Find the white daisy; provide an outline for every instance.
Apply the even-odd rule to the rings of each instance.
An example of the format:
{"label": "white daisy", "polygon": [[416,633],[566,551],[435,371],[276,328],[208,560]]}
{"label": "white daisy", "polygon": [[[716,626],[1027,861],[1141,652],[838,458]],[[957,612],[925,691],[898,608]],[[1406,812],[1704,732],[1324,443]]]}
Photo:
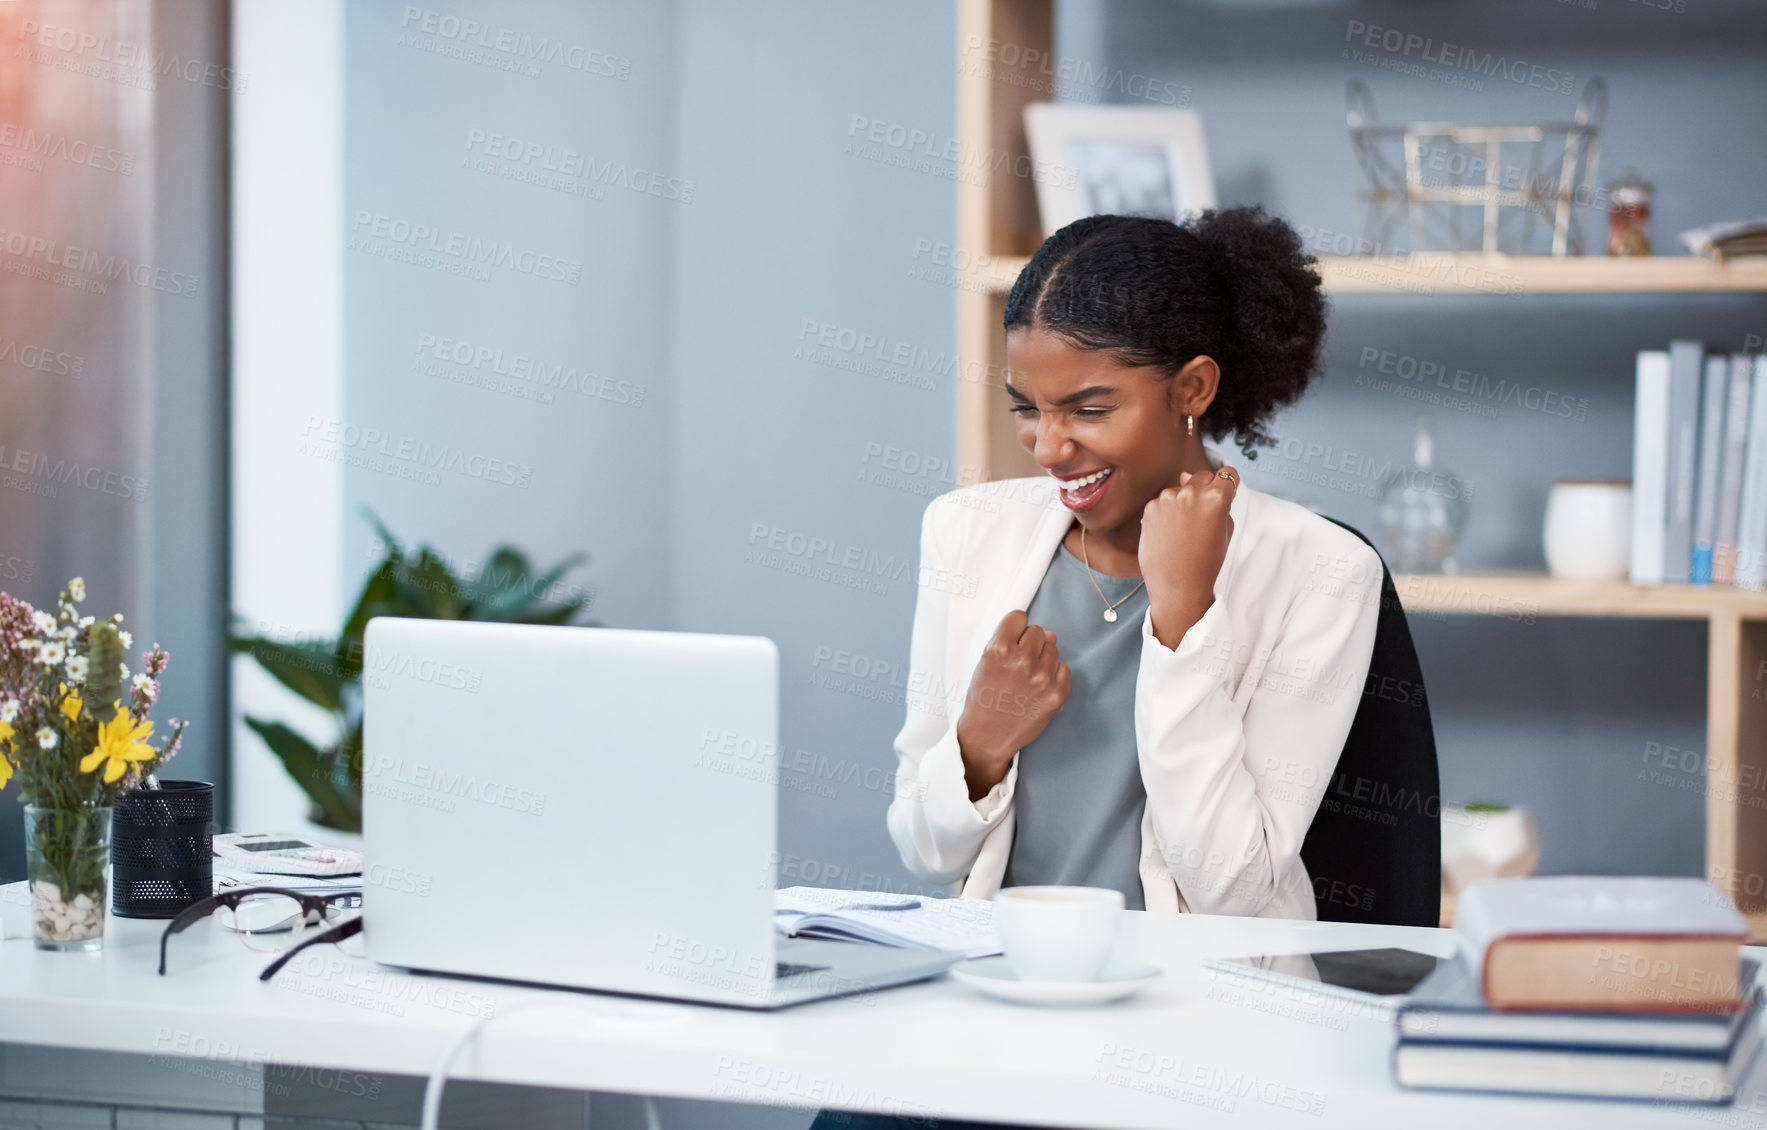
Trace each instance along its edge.
{"label": "white daisy", "polygon": [[126,631],[118,631],[119,639],[123,648],[127,649],[132,647],[132,634]]}
{"label": "white daisy", "polygon": [[86,600],[85,584],[82,577],[75,577],[68,583],[68,590],[71,597],[76,602]]}
{"label": "white daisy", "polygon": [[120,664],[120,678],[126,680],[130,679],[130,672],[128,666],[125,664]]}
{"label": "white daisy", "polygon": [[63,641],[72,642],[79,634],[78,630],[71,625],[60,630],[57,634]]}
{"label": "white daisy", "polygon": [[50,750],[55,748],[59,742],[58,734],[52,729],[48,727],[42,727],[35,733],[40,748],[44,750]]}
{"label": "white daisy", "polygon": [[41,641],[34,638],[24,638],[19,641],[19,649],[26,651],[33,651],[37,649],[41,646]]}
{"label": "white daisy", "polygon": [[69,684],[80,685],[85,681],[88,669],[88,657],[80,655],[74,655],[69,658],[67,664],[67,676]]}
{"label": "white daisy", "polygon": [[81,629],[89,628],[95,621],[95,617],[89,615],[80,618],[77,626]]}
{"label": "white daisy", "polygon": [[137,692],[154,686],[154,680],[148,675],[144,673],[135,676],[132,681],[132,686]]}
{"label": "white daisy", "polygon": [[46,642],[41,647],[38,654],[38,662],[52,666],[58,665],[64,660],[66,653],[64,644],[60,642]]}
{"label": "white daisy", "polygon": [[0,722],[11,723],[18,717],[20,706],[16,700],[8,700],[0,704]]}
{"label": "white daisy", "polygon": [[56,619],[43,611],[35,611],[32,616],[33,623],[41,633],[49,633],[55,630]]}
{"label": "white daisy", "polygon": [[124,615],[121,613],[116,613],[111,618],[112,623],[121,624],[124,620]]}

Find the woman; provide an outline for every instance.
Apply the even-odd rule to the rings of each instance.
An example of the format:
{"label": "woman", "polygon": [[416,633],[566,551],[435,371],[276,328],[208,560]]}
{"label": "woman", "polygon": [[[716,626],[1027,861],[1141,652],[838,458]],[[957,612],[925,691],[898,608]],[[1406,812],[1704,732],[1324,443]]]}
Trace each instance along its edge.
{"label": "woman", "polygon": [[1265,427],[1276,409],[1298,398],[1317,370],[1325,313],[1318,279],[1292,228],[1253,209],[1227,209],[1180,224],[1149,218],[1098,215],[1069,225],[1046,240],[1019,276],[1005,307],[1007,390],[1020,442],[1049,476],[979,485],[935,499],[922,522],[922,578],[961,578],[962,584],[923,586],[912,632],[912,671],[934,693],[913,701],[895,745],[901,766],[887,825],[908,869],[929,881],[962,881],[964,897],[989,897],[1002,885],[1060,883],[1119,888],[1131,908],[1314,919],[1314,895],[1298,853],[1351,724],[1374,645],[1381,566],[1361,539],[1302,507],[1251,490],[1202,443],[1236,434],[1247,455],[1272,442]]}
{"label": "woman", "polygon": [[[1048,475],[969,487],[935,499],[922,520],[922,581],[911,641],[913,699],[895,746],[901,764],[887,825],[908,869],[929,881],[962,881],[964,897],[989,897],[1003,885],[1061,883],[1117,888],[1135,909],[1314,919],[1314,893],[1298,853],[1351,725],[1373,650],[1382,565],[1358,537],[1301,507],[1242,487],[1236,472],[1205,449],[1202,441],[1236,434],[1247,454],[1271,441],[1265,426],[1277,408],[1298,399],[1317,370],[1325,313],[1318,279],[1293,230],[1255,209],[1227,209],[1185,223],[1107,215],[1079,220],[1049,237],[1022,271],[1005,305],[1007,390],[1020,442]],[[825,1111],[816,1129],[977,1125]]]}

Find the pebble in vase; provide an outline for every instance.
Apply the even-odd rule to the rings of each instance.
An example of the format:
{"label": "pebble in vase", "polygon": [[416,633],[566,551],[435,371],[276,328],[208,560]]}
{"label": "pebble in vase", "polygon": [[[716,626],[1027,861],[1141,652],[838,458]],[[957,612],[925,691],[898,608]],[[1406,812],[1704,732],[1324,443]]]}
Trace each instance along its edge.
{"label": "pebble in vase", "polygon": [[26,864],[30,887],[36,947],[51,950],[95,950],[102,947],[108,884],[108,853],[111,810],[108,806],[85,806],[64,811],[35,806],[26,806]]}

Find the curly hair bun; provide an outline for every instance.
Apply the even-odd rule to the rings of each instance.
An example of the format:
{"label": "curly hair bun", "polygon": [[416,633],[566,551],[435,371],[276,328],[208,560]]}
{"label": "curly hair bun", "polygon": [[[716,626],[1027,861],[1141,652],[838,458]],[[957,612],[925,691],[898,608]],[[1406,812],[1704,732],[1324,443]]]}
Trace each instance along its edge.
{"label": "curly hair bun", "polygon": [[1289,224],[1253,206],[1204,211],[1181,224],[1154,218],[1107,215],[1082,218],[1050,236],[1022,271],[1007,301],[1004,329],[1038,326],[1060,335],[1080,348],[1109,352],[1125,365],[1156,367],[1172,377],[1199,354],[1214,357],[1222,372],[1216,398],[1198,422],[1202,434],[1213,440],[1236,434],[1247,458],[1256,458],[1256,447],[1273,444],[1266,425],[1277,409],[1297,400],[1317,374],[1325,324],[1325,305],[1315,261]]}

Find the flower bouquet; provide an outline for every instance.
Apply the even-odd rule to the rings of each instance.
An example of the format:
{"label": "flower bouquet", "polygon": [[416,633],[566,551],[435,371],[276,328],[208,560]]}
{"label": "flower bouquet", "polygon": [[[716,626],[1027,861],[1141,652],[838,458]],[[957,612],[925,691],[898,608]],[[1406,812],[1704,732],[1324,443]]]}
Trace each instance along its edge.
{"label": "flower bouquet", "polygon": [[0,592],[0,790],[16,775],[26,813],[27,865],[39,949],[95,949],[101,947],[107,894],[107,871],[111,807],[119,796],[138,787],[177,752],[186,723],[173,719],[171,735],[158,749],[149,743],[155,725],[146,717],[158,697],[169,655],[157,647],[143,655],[144,670],[132,677],[123,656],[132,643],[120,613],[105,621],[78,614],[77,603],[85,599],[84,582],[75,577],[60,594],[55,615],[36,610],[22,600]]}

